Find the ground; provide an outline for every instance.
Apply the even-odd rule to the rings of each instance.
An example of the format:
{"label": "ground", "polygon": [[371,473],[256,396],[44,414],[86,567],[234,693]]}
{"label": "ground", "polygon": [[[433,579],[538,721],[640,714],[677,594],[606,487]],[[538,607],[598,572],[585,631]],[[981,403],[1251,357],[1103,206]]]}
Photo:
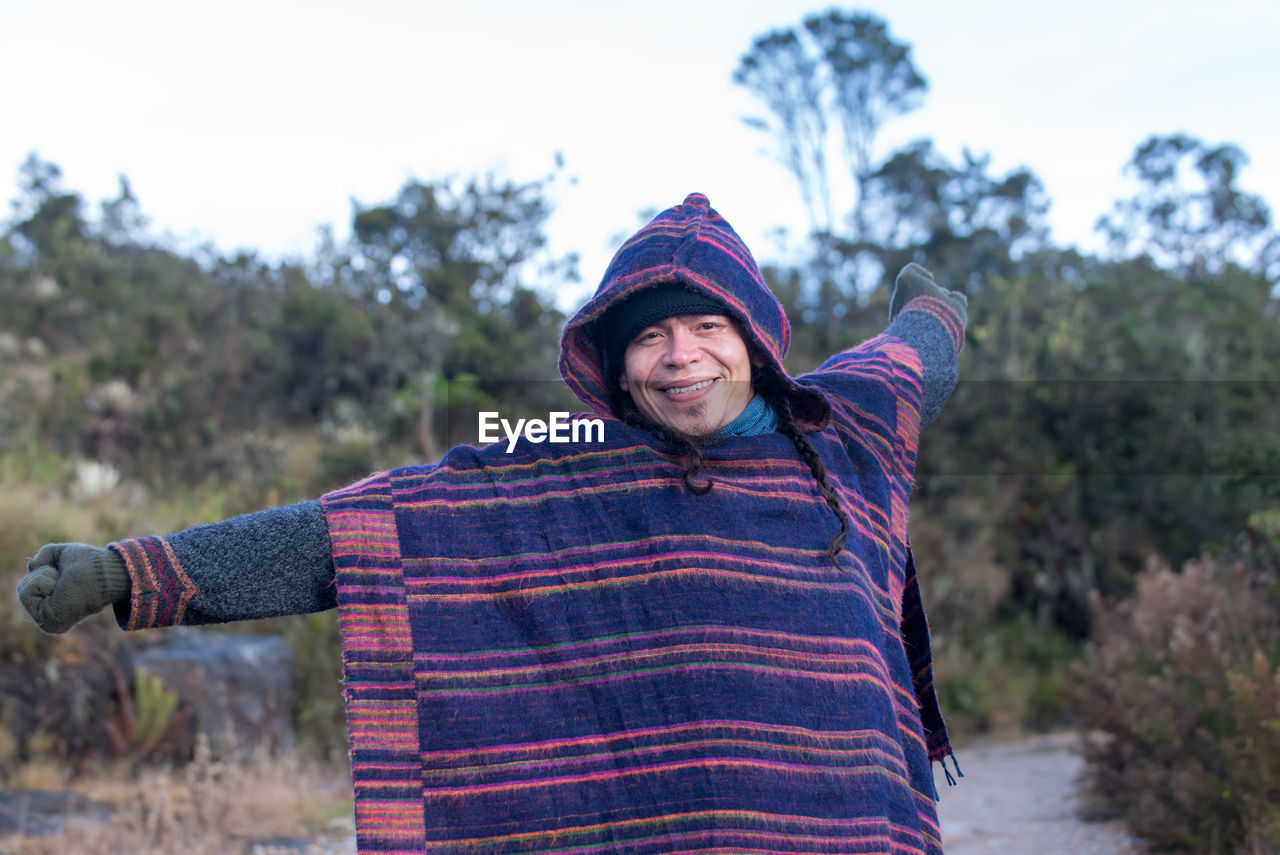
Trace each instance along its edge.
{"label": "ground", "polygon": [[1020,741],[973,746],[956,751],[964,776],[955,787],[949,787],[940,768],[935,766],[944,849],[947,855],[978,855],[982,853],[1006,853],[1010,855],[1135,855],[1142,850],[1118,823],[1087,822],[1079,817],[1076,779],[1083,763],[1076,750],[1080,736],[1070,733],[1031,737]]}

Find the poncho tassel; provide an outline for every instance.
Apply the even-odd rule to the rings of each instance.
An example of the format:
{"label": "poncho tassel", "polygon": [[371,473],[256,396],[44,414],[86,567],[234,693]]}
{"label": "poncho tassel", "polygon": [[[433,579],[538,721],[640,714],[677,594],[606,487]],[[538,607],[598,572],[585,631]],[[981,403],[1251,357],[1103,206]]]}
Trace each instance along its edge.
{"label": "poncho tassel", "polygon": [[[953,751],[942,757],[941,762],[948,785],[949,786],[955,786],[958,784],[957,777],[964,778],[964,774],[960,768]],[[946,761],[949,756],[955,768],[956,775],[954,777],[948,768]]]}

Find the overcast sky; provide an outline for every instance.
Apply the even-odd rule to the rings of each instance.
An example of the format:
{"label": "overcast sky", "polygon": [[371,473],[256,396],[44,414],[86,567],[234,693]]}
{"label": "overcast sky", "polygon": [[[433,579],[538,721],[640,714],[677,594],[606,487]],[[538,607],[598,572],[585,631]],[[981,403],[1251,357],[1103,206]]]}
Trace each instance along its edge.
{"label": "overcast sky", "polygon": [[[638,211],[673,205],[694,189],[707,194],[763,260],[775,255],[769,233],[780,226],[802,233],[808,223],[793,181],[765,152],[770,141],[741,122],[760,109],[730,76],[754,37],[830,6],[793,0],[664,0],[624,4],[593,0],[286,2],[231,0],[213,3],[5,0],[0,5],[0,78],[5,96],[0,142],[0,196],[16,195],[18,166],[31,150],[63,167],[66,187],[83,193],[94,210],[126,174],[154,228],[185,242],[212,241],[221,249],[254,248],[273,258],[311,254],[321,223],[346,234],[352,197],[369,204],[389,199],[406,180],[493,170],[519,181],[543,177],[563,153],[566,177],[552,191],[558,209],[550,229],[556,250],[581,253],[583,278],[594,286],[619,237],[639,226]],[[966,147],[991,154],[998,173],[1024,164],[1042,178],[1052,204],[1053,240],[1097,249],[1092,224],[1129,188],[1120,172],[1136,145],[1150,134],[1186,131],[1210,142],[1237,142],[1252,160],[1240,183],[1280,207],[1280,19],[1269,0],[1081,0],[1050,6],[1007,0],[862,5],[887,19],[892,36],[909,44],[930,89],[921,109],[884,127],[880,152],[928,135],[953,159]]]}

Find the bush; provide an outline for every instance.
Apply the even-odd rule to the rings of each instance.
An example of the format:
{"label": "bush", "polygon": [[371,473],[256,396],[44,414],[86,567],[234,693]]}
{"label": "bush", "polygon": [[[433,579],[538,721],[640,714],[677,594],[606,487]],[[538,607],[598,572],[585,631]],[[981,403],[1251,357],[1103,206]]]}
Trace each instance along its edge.
{"label": "bush", "polygon": [[1080,653],[1080,645],[1056,630],[1039,628],[1027,616],[1021,616],[956,635],[938,635],[935,668],[940,703],[952,734],[968,737],[986,733],[1004,737],[1023,732],[1037,732],[1065,726],[1069,715],[1064,690],[1068,669]]}
{"label": "bush", "polygon": [[1123,815],[1135,832],[1160,847],[1177,851],[1280,853],[1280,624],[1276,621],[1277,591],[1275,557],[1206,557],[1187,564],[1180,575],[1153,561],[1138,578],[1136,598],[1110,605],[1094,599],[1095,633],[1077,675],[1085,738],[1085,781],[1097,811]]}
{"label": "bush", "polygon": [[1061,632],[1050,619],[1027,612],[1009,614],[1010,569],[998,557],[999,522],[1011,512],[997,479],[932,476],[917,486],[910,525],[911,539],[933,636],[934,670],[940,702],[952,735],[962,741],[984,734],[1007,738],[1021,732],[1070,726],[1067,700],[1068,666],[1082,655],[1083,643]]}

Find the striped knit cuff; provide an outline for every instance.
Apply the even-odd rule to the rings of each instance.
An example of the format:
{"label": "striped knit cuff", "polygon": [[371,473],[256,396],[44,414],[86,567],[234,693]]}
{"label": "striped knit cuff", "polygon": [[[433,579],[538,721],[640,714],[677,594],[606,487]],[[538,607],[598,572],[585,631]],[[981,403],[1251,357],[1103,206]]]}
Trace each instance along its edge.
{"label": "striped knit cuff", "polygon": [[903,308],[899,314],[914,311],[926,313],[938,319],[951,338],[957,354],[962,350],[965,340],[965,321],[959,312],[945,300],[930,296],[918,296],[909,301]]}
{"label": "striped knit cuff", "polygon": [[189,603],[199,590],[183,568],[169,543],[161,537],[149,536],[109,544],[123,559],[131,580],[132,592],[130,600],[117,606],[116,615],[122,628],[129,631],[166,626],[176,626],[183,622]]}

